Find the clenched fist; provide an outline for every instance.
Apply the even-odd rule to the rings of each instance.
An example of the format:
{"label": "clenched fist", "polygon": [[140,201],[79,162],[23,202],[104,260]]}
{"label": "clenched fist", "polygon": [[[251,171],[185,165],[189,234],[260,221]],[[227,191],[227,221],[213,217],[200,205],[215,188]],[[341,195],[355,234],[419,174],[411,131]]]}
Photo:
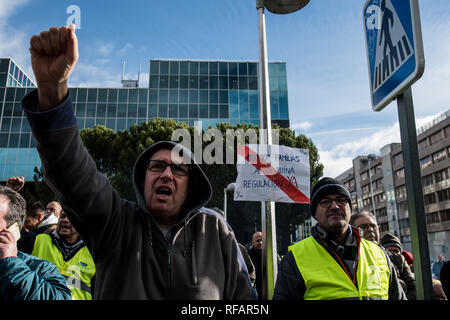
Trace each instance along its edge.
{"label": "clenched fist", "polygon": [[38,35],[31,36],[30,43],[31,63],[38,87],[39,99],[39,109],[46,110],[56,106],[62,102],[68,91],[67,84],[67,80],[72,72],[78,59],[78,42],[75,33],[75,25],[69,27],[63,26],[60,28],[52,27],[47,31],[43,31]]}
{"label": "clenched fist", "polygon": [[8,178],[6,185],[8,187],[12,189],[17,192],[21,190],[25,184],[25,181],[23,176],[21,177],[16,176]]}

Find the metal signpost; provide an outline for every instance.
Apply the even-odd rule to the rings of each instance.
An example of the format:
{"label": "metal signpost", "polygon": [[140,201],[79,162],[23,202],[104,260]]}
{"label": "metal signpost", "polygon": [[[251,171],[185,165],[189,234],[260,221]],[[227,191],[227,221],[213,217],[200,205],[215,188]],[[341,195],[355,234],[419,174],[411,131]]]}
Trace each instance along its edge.
{"label": "metal signpost", "polygon": [[[268,66],[266,42],[265,20],[264,7],[273,13],[282,14],[287,14],[298,10],[308,4],[309,0],[256,0],[256,6],[258,13],[259,55],[259,89],[260,111],[260,130],[260,144],[272,144],[269,88],[268,73]],[[262,265],[263,278],[262,291],[263,299],[271,299],[273,295],[275,281],[277,274],[277,260],[275,224],[275,203],[272,201],[261,202],[262,233],[263,237],[262,258],[263,258]]]}
{"label": "metal signpost", "polygon": [[416,279],[417,299],[433,300],[427,231],[421,180],[416,178],[421,176],[417,140],[411,85],[422,76],[424,69],[424,58],[418,0],[366,0],[363,9],[363,14],[371,94],[372,106],[374,111],[380,111],[393,100],[397,99],[401,138],[404,163],[410,226],[410,233],[414,258],[414,268]]}

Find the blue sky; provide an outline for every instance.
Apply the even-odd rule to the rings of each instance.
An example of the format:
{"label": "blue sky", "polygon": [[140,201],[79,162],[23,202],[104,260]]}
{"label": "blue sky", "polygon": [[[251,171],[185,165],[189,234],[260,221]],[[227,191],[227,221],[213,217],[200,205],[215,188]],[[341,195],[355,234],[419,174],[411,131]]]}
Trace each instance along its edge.
{"label": "blue sky", "polygon": [[[148,86],[149,59],[157,58],[248,60],[258,61],[258,30],[255,0],[139,0],[119,1],[87,0],[78,1],[52,0],[0,0],[0,56],[11,56],[31,75],[28,48],[28,41],[31,36],[54,25],[64,25],[69,15],[66,10],[71,4],[79,5],[81,12],[81,29],[77,31],[81,56],[69,84],[75,86],[119,87],[123,61],[126,61],[127,78],[136,78],[139,63],[142,67],[140,87]],[[287,65],[291,128],[310,137],[319,149],[325,175],[336,176],[352,166],[351,160],[356,156],[371,153],[379,154],[380,147],[392,142],[400,142],[397,107],[395,101],[379,112],[374,112],[371,107],[362,15],[363,0],[312,0],[304,9],[288,15],[276,15],[266,11],[268,57],[270,61],[285,61]],[[450,108],[450,0],[419,0],[425,56],[425,71],[423,76],[412,88],[417,129]]]}

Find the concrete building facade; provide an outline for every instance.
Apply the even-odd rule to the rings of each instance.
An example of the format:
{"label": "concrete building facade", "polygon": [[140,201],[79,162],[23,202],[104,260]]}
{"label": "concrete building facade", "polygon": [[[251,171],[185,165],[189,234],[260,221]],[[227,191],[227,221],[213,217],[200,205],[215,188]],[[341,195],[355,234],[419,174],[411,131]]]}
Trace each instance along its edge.
{"label": "concrete building facade", "polygon": [[[411,239],[402,149],[401,143],[391,143],[381,148],[379,155],[362,155],[353,159],[353,167],[340,174],[336,179],[342,182],[350,191],[352,198],[352,214],[364,210],[375,213],[381,237],[387,232],[391,232],[400,238],[405,250],[411,251]],[[417,139],[421,170],[421,174],[428,235],[428,241],[431,260],[436,260],[438,255],[442,254],[448,258],[450,246],[450,110],[417,130]]]}

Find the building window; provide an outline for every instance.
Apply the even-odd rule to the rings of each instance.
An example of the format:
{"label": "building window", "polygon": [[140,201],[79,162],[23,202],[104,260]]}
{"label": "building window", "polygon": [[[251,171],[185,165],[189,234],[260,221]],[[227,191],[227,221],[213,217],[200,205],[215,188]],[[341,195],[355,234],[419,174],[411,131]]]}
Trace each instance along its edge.
{"label": "building window", "polygon": [[437,223],[441,220],[439,218],[439,214],[438,212],[434,212],[432,213],[428,213],[426,216],[426,223],[428,224]]}
{"label": "building window", "polygon": [[405,198],[406,196],[406,187],[407,186],[404,185],[400,186],[395,189],[396,193],[396,197],[399,198]]}
{"label": "building window", "polygon": [[430,136],[430,145],[432,145],[440,141],[444,138],[442,132],[443,131],[440,131]]}
{"label": "building window", "polygon": [[443,149],[437,152],[432,155],[433,161],[435,163],[439,162],[446,159],[447,157],[446,149]]}
{"label": "building window", "polygon": [[361,176],[361,180],[365,180],[368,179],[368,171],[366,171],[362,173]]}
{"label": "building window", "polygon": [[378,164],[371,169],[372,170],[372,174],[374,175],[382,171],[382,164],[380,164],[382,163]]}
{"label": "building window", "polygon": [[444,180],[448,179],[448,168],[443,169],[435,173],[435,182],[438,183]]}
{"label": "building window", "polygon": [[450,199],[450,189],[447,189],[443,190],[437,191],[437,196],[439,201],[445,201]]}
{"label": "building window", "polygon": [[436,195],[435,193],[432,193],[424,195],[424,205],[428,205],[433,204],[437,202]]}
{"label": "building window", "polygon": [[376,211],[376,217],[379,218],[387,216],[387,212],[386,208],[381,208],[377,210]]}
{"label": "building window", "polygon": [[405,229],[410,227],[409,220],[409,218],[405,218],[407,219],[403,219],[399,220],[399,225],[401,229]]}
{"label": "building window", "polygon": [[408,205],[406,201],[404,202],[402,202],[398,204],[398,207],[399,213],[404,213],[406,216],[408,213]]}
{"label": "building window", "polygon": [[441,222],[449,221],[450,219],[450,209],[445,209],[447,210],[440,211],[440,218]]}
{"label": "building window", "polygon": [[444,128],[445,135],[448,139],[450,136],[450,126],[448,126]]}
{"label": "building window", "polygon": [[420,160],[420,164],[422,169],[424,169],[432,164],[432,160],[431,155],[426,157],[425,158]]}
{"label": "building window", "polygon": [[405,178],[404,168],[401,169],[396,171],[395,172],[395,177],[396,179],[400,179]]}
{"label": "building window", "polygon": [[419,150],[423,150],[427,148],[428,146],[428,140],[426,139],[423,140],[418,143],[418,146]]}
{"label": "building window", "polygon": [[355,186],[355,180],[353,179],[352,178],[349,182],[350,189],[351,188]]}
{"label": "building window", "polygon": [[383,223],[379,225],[379,230],[380,232],[384,232],[389,231],[388,223]]}
{"label": "building window", "polygon": [[370,190],[368,189],[370,188],[369,185],[366,185],[362,187],[362,193],[365,194],[369,193]]}
{"label": "building window", "polygon": [[423,177],[422,178],[422,184],[423,186],[427,186],[433,184],[433,174],[428,174],[430,175],[427,175]]}
{"label": "building window", "polygon": [[384,186],[383,179],[384,178],[379,178],[381,179],[376,179],[378,180],[374,181],[373,185],[374,183],[375,188],[382,188]]}
{"label": "building window", "polygon": [[396,154],[393,158],[393,162],[394,166],[397,165],[399,165],[403,163],[403,157],[402,153],[398,153],[400,154]]}
{"label": "building window", "polygon": [[366,207],[372,206],[372,202],[370,197],[369,197],[365,199],[363,199],[363,206]]}
{"label": "building window", "polygon": [[374,196],[375,202],[378,203],[384,203],[385,201],[385,193],[383,192],[381,193],[380,193]]}

